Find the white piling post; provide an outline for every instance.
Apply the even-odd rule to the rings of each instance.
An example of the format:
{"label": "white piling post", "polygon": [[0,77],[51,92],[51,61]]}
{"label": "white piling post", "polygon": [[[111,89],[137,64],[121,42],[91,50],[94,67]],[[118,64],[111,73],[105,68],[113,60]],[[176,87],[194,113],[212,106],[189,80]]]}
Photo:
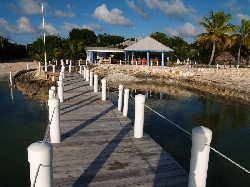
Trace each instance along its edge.
{"label": "white piling post", "polygon": [[49,99],[54,97],[54,93],[56,92],[52,89],[50,89],[49,92]]}
{"label": "white piling post", "polygon": [[120,66],[121,64],[121,59],[120,61]]}
{"label": "white piling post", "polygon": [[29,186],[42,187],[53,187],[53,169],[52,165],[53,151],[53,147],[50,143],[46,142],[39,141],[30,145],[28,148],[28,161],[30,164],[30,179],[31,185]]}
{"label": "white piling post", "polygon": [[56,58],[56,60],[55,62],[57,67],[58,63],[57,59]]}
{"label": "white piling post", "polygon": [[10,70],[10,79],[9,77],[10,81],[10,86],[14,86],[13,85],[12,72]]}
{"label": "white piling post", "polygon": [[143,133],[144,117],[144,107],[145,99],[145,95],[139,94],[135,96],[135,112],[134,129],[134,137],[137,138],[141,138],[143,137]]}
{"label": "white piling post", "polygon": [[51,119],[50,131],[50,135],[51,143],[60,143],[61,141],[60,123],[60,101],[59,99],[54,97],[49,100],[50,104],[50,106],[48,107],[52,108]]}
{"label": "white piling post", "polygon": [[206,186],[206,182],[208,165],[210,149],[210,147],[206,145],[210,145],[212,138],[212,131],[206,127],[200,126],[199,127],[195,127],[192,131],[192,147],[191,152],[190,167],[189,180],[188,187],[204,187]]}
{"label": "white piling post", "polygon": [[98,75],[96,73],[94,76],[94,92],[98,92]]}
{"label": "white piling post", "polygon": [[118,102],[118,111],[121,111],[122,105],[122,101],[123,89],[123,85],[119,85],[119,89]]}
{"label": "white piling post", "polygon": [[55,93],[56,92],[52,89],[50,89],[49,92],[48,107],[49,105],[49,120],[51,120],[52,112],[53,114],[53,109],[50,102],[51,100],[50,99],[54,97]]}
{"label": "white piling post", "polygon": [[91,70],[90,75],[90,86],[93,86],[93,72]]}
{"label": "white piling post", "polygon": [[52,71],[54,74],[55,72],[55,65],[52,65],[53,70]]}
{"label": "white piling post", "polygon": [[63,80],[65,79],[65,66],[62,66],[61,72],[60,75],[61,75]]}
{"label": "white piling post", "polygon": [[84,78],[86,78],[86,67],[84,67]]}
{"label": "white piling post", "polygon": [[81,64],[80,60],[78,60],[79,64],[80,67],[81,65]]}
{"label": "white piling post", "polygon": [[106,101],[106,79],[102,79],[101,81],[102,83],[102,101]]}
{"label": "white piling post", "polygon": [[63,82],[64,81],[61,80],[57,81],[58,85],[58,97],[60,100],[60,102],[63,102],[64,100],[64,95],[63,94],[64,90],[63,86]]}
{"label": "white piling post", "polygon": [[56,97],[56,87],[54,86],[52,86],[51,89],[54,90],[54,97]]}
{"label": "white piling post", "polygon": [[85,76],[87,82],[88,80],[89,82],[89,69],[86,69],[86,78]]}
{"label": "white piling post", "polygon": [[82,66],[80,64],[79,68],[80,66],[79,73],[80,74],[82,74]]}
{"label": "white piling post", "polygon": [[27,63],[27,71],[29,69],[29,65]]}
{"label": "white piling post", "polygon": [[71,65],[69,65],[69,72],[71,72]]}
{"label": "white piling post", "polygon": [[39,62],[38,65],[38,72],[40,75],[41,71],[41,62]]}
{"label": "white piling post", "polygon": [[123,116],[127,116],[128,111],[128,107],[129,93],[129,89],[125,89],[124,92],[124,101],[123,112]]}

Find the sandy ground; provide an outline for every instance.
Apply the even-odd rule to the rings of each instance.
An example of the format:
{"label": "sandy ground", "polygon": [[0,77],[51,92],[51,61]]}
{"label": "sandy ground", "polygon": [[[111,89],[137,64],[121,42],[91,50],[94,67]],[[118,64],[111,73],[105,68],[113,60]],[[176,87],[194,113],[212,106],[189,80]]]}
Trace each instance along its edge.
{"label": "sandy ground", "polygon": [[10,70],[12,74],[13,77],[18,71],[27,69],[27,65],[28,63],[28,68],[31,69],[37,68],[37,66],[38,66],[36,62],[30,61],[32,60],[27,59],[26,61],[24,60],[20,61],[22,60],[15,62],[8,62],[0,63],[0,79],[8,79],[10,75]]}

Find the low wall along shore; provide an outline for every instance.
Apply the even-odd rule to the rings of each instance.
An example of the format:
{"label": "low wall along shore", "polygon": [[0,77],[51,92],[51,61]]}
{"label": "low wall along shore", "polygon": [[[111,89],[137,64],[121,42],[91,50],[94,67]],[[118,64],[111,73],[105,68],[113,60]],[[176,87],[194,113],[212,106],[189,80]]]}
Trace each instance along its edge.
{"label": "low wall along shore", "polygon": [[161,83],[178,85],[186,87],[191,88],[210,93],[216,95],[238,98],[250,102],[250,68],[224,68],[224,65],[218,68],[192,68],[189,66],[169,67],[153,66],[142,66],[122,65],[106,64],[102,64],[97,66],[89,67],[90,71],[92,71],[96,74],[98,74],[102,79],[104,76],[108,83],[150,82],[155,83]]}

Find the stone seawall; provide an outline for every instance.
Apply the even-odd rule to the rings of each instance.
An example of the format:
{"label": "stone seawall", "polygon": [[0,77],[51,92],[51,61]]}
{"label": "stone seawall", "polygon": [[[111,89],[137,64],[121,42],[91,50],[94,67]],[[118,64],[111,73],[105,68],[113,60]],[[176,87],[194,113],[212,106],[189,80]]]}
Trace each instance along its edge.
{"label": "stone seawall", "polygon": [[143,82],[160,83],[178,85],[186,87],[195,89],[217,95],[242,99],[246,101],[250,102],[250,68],[238,68],[240,69],[232,68],[191,68],[190,66],[170,67],[143,66],[125,65],[104,64],[96,66],[89,67],[90,70],[99,75],[100,78],[106,78],[109,83],[120,83],[139,82]]}

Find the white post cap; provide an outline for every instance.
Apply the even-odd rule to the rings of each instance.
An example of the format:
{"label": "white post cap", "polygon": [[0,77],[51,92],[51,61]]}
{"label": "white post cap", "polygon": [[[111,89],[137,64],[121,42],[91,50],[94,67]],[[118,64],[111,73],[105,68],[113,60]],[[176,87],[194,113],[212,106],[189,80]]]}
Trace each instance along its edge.
{"label": "white post cap", "polygon": [[28,159],[29,163],[41,164],[51,162],[53,155],[53,147],[50,143],[46,142],[39,141],[32,144],[28,147]]}
{"label": "white post cap", "polygon": [[192,129],[192,141],[199,144],[206,144],[210,145],[212,138],[212,132],[211,130],[207,128],[202,126],[199,126]]}

